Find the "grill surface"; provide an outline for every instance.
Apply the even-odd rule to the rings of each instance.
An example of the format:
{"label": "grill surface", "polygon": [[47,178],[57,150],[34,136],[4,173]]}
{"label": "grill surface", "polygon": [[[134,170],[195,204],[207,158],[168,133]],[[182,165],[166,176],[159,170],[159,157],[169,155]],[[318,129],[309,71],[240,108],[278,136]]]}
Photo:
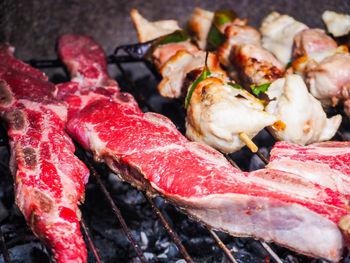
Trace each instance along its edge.
{"label": "grill surface", "polygon": [[[81,4],[68,1],[17,1],[5,0],[0,3],[0,42],[7,41],[17,48],[16,57],[25,60],[36,58],[55,58],[54,47],[56,38],[61,34],[71,32],[90,35],[105,48],[109,55],[117,45],[137,42],[136,33],[132,26],[129,11],[133,8],[137,8],[150,20],[177,18],[183,26],[196,5],[210,10],[234,8],[241,17],[248,17],[250,25],[257,26],[268,13],[275,10],[289,14],[311,26],[322,26],[320,14],[326,9],[350,13],[350,2],[346,1],[305,1],[263,1],[242,1],[235,3],[231,1],[192,1],[190,5],[184,1],[108,1],[101,4],[96,1],[85,1]],[[147,262],[182,262],[186,256],[180,252],[163,227],[162,223],[143,194],[127,184],[120,181],[103,165],[93,164],[131,230],[131,234],[144,252],[143,256]],[[90,181],[86,188],[86,202],[81,208],[85,221],[102,262],[140,262],[136,252],[124,233],[105,196],[99,189],[98,179],[91,176]],[[25,224],[23,217],[13,204],[13,182],[8,170],[8,154],[5,139],[4,146],[0,147],[1,160],[0,165],[0,213],[1,227],[12,262],[50,262],[47,253]],[[195,262],[230,262],[204,226],[191,220],[160,198],[156,198],[154,201]],[[151,105],[153,111],[162,113],[172,119],[179,129],[183,131],[184,115],[180,102],[161,98],[156,90],[157,81],[141,63],[123,64],[127,74],[131,76],[132,84],[113,65],[109,69],[117,79],[121,87],[138,97],[137,91],[130,89],[131,84],[144,95],[146,103],[138,100],[143,110],[147,110],[147,104]],[[217,234],[238,262],[270,262],[272,258],[259,242],[249,238],[234,238],[222,233]],[[229,156],[244,170],[253,170],[265,166],[258,156],[253,154],[246,148]],[[272,244],[272,248],[284,262],[321,262],[297,254]],[[275,140],[264,130],[255,140],[262,152],[266,157]],[[63,70],[59,68],[44,69],[53,82],[59,83],[67,80]],[[342,126],[342,132],[349,139],[347,132],[349,126],[348,119]],[[89,247],[89,262],[96,262],[92,249]],[[7,262],[5,254],[0,262]],[[343,262],[349,262],[349,258],[345,258]],[[0,133],[1,140],[6,137]]]}

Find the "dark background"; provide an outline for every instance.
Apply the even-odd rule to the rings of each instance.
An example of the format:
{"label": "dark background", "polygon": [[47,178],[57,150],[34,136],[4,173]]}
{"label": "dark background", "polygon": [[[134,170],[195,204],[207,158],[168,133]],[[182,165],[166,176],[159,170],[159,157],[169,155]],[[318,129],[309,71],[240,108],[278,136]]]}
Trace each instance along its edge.
{"label": "dark background", "polygon": [[350,1],[346,0],[326,1],[328,0],[306,1],[299,0],[289,1],[267,0],[263,1],[255,0],[230,1],[224,0],[185,1],[173,0],[168,1],[154,0],[113,0],[103,1],[91,0],[79,1],[57,0],[50,1],[40,0],[27,1],[11,0],[0,0],[0,42],[7,41],[16,47],[16,56],[21,59],[26,60],[34,58],[41,59],[56,58],[54,50],[56,37],[64,33],[77,33],[89,35],[105,48],[108,54],[112,52],[115,46],[137,41],[137,36],[131,21],[129,13],[132,8],[137,8],[147,18],[151,20],[166,19],[178,19],[181,25],[185,25],[189,16],[195,7],[201,7],[209,10],[224,9],[234,9],[241,18],[248,17],[250,25],[259,26],[263,18],[273,10],[289,14],[312,27],[322,26],[321,14],[326,9],[342,12],[350,13]]}

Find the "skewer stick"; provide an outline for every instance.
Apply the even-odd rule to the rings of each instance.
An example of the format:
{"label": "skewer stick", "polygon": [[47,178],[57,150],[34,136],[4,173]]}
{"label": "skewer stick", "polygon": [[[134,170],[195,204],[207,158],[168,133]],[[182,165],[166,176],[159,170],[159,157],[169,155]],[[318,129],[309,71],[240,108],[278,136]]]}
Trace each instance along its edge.
{"label": "skewer stick", "polygon": [[250,139],[246,133],[242,132],[240,132],[239,135],[240,138],[254,154],[255,153],[258,151],[258,148],[256,144]]}

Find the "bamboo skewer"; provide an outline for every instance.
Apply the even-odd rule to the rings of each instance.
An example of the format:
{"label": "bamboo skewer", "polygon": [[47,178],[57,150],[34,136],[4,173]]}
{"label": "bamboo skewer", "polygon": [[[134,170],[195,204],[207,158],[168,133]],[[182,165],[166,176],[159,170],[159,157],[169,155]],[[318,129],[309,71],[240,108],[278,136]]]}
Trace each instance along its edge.
{"label": "bamboo skewer", "polygon": [[256,144],[250,139],[246,133],[242,132],[240,132],[239,135],[240,138],[254,154],[255,153],[258,151],[258,148]]}

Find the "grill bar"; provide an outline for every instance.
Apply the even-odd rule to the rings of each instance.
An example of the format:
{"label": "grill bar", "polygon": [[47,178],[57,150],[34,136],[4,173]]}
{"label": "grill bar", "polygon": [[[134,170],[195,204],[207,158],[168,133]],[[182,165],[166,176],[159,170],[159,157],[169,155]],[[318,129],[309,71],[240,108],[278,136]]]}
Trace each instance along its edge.
{"label": "grill bar", "polygon": [[101,263],[101,261],[99,257],[97,252],[96,247],[95,247],[91,237],[91,235],[89,231],[87,226],[86,226],[85,222],[81,217],[80,223],[87,238],[89,243],[90,247],[91,248],[97,262],[97,263]]}
{"label": "grill bar", "polygon": [[264,248],[272,257],[275,261],[277,263],[283,263],[283,262],[279,257],[271,248],[266,242],[262,241],[260,241],[261,244]]}
{"label": "grill bar", "polygon": [[112,198],[110,194],[103,183],[99,174],[95,169],[91,162],[88,159],[85,153],[83,153],[84,161],[88,166],[92,174],[96,179],[97,182],[101,189],[111,206],[113,211],[121,225],[124,232],[131,243],[137,255],[142,263],[146,263],[147,261],[144,257],[141,249],[139,245],[133,237],[123,217],[122,216],[120,211],[115,203]]}
{"label": "grill bar", "polygon": [[229,261],[233,263],[237,263],[237,262],[231,253],[231,252],[221,240],[218,236],[213,230],[209,229],[208,228],[209,232],[213,238],[218,244],[225,254]]}
{"label": "grill bar", "polygon": [[178,248],[180,253],[184,256],[185,260],[189,263],[193,263],[194,262],[185,248],[182,244],[179,238],[176,234],[171,228],[169,224],[157,206],[151,197],[149,197],[146,193],[145,195],[147,199],[151,205],[154,211],[157,215],[159,217],[168,233],[171,237],[174,242]]}
{"label": "grill bar", "polygon": [[10,263],[11,261],[10,257],[5,241],[3,233],[1,229],[1,226],[0,228],[0,236],[1,248],[4,260],[5,263]]}

